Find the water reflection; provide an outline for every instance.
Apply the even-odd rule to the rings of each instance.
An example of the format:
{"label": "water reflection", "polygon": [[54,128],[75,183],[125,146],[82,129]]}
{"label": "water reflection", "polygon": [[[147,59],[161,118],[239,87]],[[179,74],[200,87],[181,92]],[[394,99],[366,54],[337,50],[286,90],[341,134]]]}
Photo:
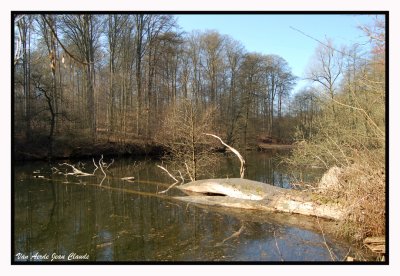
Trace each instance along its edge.
{"label": "water reflection", "polygon": [[[116,160],[103,184],[99,186],[102,176],[81,178],[52,174],[44,163],[32,163],[15,167],[14,192],[14,238],[15,254],[20,253],[31,256],[36,253],[49,255],[50,260],[53,253],[67,257],[73,253],[79,256],[87,254],[90,261],[292,261],[328,261],[332,259],[314,222],[300,217],[303,223],[299,223],[299,217],[281,214],[262,214],[248,211],[217,208],[201,207],[174,200],[170,197],[181,193],[171,188],[167,195],[153,195],[167,187],[171,181],[155,165],[153,161],[142,162],[140,167],[133,166],[134,160]],[[285,173],[276,170],[274,160],[264,154],[254,154],[248,161],[248,178],[281,186],[288,187],[289,181]],[[222,164],[213,173],[230,177],[237,177],[238,172],[236,160],[224,157]],[[349,245],[327,236],[329,246],[340,261],[348,252]],[[133,175],[137,178],[133,183],[123,181],[119,178]],[[31,173],[40,169],[45,178],[34,178]],[[15,257],[15,261],[23,261]]]}

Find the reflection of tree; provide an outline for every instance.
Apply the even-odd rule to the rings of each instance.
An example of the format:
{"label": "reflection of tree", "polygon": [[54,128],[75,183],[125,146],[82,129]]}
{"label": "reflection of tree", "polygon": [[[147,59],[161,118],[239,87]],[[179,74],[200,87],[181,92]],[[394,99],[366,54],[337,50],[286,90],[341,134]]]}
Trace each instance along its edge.
{"label": "reflection of tree", "polygon": [[[26,248],[21,252],[28,253],[36,251],[41,247],[37,246],[44,243],[57,235],[57,227],[53,226],[58,223],[56,218],[55,220],[56,209],[58,203],[55,196],[56,195],[54,191],[55,187],[53,183],[51,184],[52,194],[52,201],[45,205],[43,204],[37,204],[34,199],[34,191],[27,191],[28,195],[28,201],[26,206],[28,214],[28,222],[27,220],[28,232],[26,242]],[[39,222],[48,220],[42,224]],[[37,211],[35,214],[35,210]]]}
{"label": "reflection of tree", "polygon": [[[91,228],[81,227],[82,221],[87,222],[85,215],[85,201],[80,200],[78,191],[68,186],[64,186],[54,181],[49,181],[51,182],[38,185],[21,186],[16,189],[15,216],[17,219],[15,221],[15,233],[16,237],[27,236],[23,245],[17,237],[15,241],[16,249],[28,254],[33,252],[48,253],[53,253],[64,254],[78,251],[82,246],[82,241],[75,242],[80,230],[86,231],[81,235],[84,239],[88,238],[87,230]],[[27,217],[25,221],[21,216],[25,211],[21,207],[26,208]],[[19,195],[27,194],[26,200]]]}

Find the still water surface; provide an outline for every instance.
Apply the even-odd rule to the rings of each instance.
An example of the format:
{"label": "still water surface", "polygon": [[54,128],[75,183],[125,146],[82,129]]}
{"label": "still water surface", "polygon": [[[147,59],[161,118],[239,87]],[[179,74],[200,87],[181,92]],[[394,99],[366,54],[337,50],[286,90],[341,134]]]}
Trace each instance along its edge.
{"label": "still water surface", "polygon": [[[97,170],[96,176],[81,177],[52,174],[48,163],[36,162],[16,165],[14,179],[14,261],[22,261],[26,260],[37,261],[42,256],[42,260],[48,261],[58,256],[61,261],[79,258],[90,261],[240,261],[322,261],[343,260],[347,254],[354,254],[352,246],[343,241],[338,240],[326,230],[325,237],[321,234],[320,226],[329,227],[325,222],[318,224],[315,219],[296,215],[263,213],[243,210],[198,206],[174,200],[171,196],[184,194],[173,188],[165,194],[156,194],[171,185],[171,179],[155,166],[160,161],[121,159],[111,165],[107,176],[99,187],[103,174]],[[246,157],[248,166],[247,178],[283,187],[290,188],[290,181],[286,173],[277,167],[277,163],[271,154],[261,153],[249,153]],[[220,164],[210,171],[210,177],[238,177],[238,162],[233,158],[222,156]],[[86,163],[84,170],[90,173],[93,169],[93,165],[89,159]],[[135,182],[125,182],[120,177],[135,176]],[[46,178],[36,178],[39,174]]]}

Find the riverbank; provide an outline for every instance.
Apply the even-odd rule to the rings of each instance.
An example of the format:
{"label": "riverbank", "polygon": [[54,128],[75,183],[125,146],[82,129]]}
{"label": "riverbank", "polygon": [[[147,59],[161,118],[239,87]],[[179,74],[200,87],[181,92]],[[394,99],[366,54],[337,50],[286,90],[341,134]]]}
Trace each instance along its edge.
{"label": "riverbank", "polygon": [[[60,160],[63,159],[84,159],[103,155],[106,157],[131,156],[146,156],[158,158],[165,154],[167,150],[164,146],[151,139],[143,137],[139,137],[119,139],[99,135],[94,143],[91,139],[83,137],[58,137],[54,139],[52,159]],[[47,136],[38,136],[30,141],[17,137],[13,140],[14,161],[24,161],[47,160],[49,143]],[[291,150],[295,146],[292,144],[281,144],[277,142],[272,142],[268,143],[261,141],[248,144],[247,150],[255,151]],[[223,147],[214,149],[220,152],[225,150]]]}
{"label": "riverbank", "polygon": [[[78,139],[70,139],[63,137],[63,138],[54,139],[52,159],[84,159],[102,155],[106,157],[133,156],[142,156],[161,157],[167,150],[161,145],[154,142],[155,141],[140,139],[132,139],[128,141],[111,141],[104,139],[98,139],[94,142],[84,138]],[[48,159],[48,141],[46,137],[40,137],[29,142],[15,138],[13,148],[15,161],[23,161],[46,160]]]}

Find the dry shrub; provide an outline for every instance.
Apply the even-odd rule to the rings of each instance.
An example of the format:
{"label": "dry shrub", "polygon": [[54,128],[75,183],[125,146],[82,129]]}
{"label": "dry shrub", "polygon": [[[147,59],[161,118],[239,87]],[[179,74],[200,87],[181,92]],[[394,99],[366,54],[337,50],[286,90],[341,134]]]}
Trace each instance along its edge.
{"label": "dry shrub", "polygon": [[384,153],[381,149],[380,151],[367,152],[355,158],[354,163],[350,166],[343,168],[339,178],[341,188],[339,192],[339,200],[344,207],[347,215],[339,224],[339,234],[350,237],[355,240],[362,240],[369,236],[378,236],[385,235],[385,186],[386,180],[384,164]]}
{"label": "dry shrub", "polygon": [[169,152],[163,159],[173,168],[172,171],[177,177],[181,173],[185,179],[194,180],[198,179],[203,176],[209,174],[217,161],[213,149],[219,145],[216,140],[205,135],[204,133],[214,132],[214,121],[216,108],[212,107],[203,110],[189,99],[182,99],[175,105],[170,107],[160,127],[160,130],[154,139],[166,148]]}
{"label": "dry shrub", "polygon": [[360,241],[368,237],[385,235],[385,210],[386,205],[385,190],[386,186],[385,163],[385,151],[384,146],[371,149],[364,148],[360,150],[354,148],[342,146],[340,149],[326,142],[322,145],[314,142],[304,142],[299,143],[288,162],[292,167],[305,166],[320,166],[325,167],[327,171],[322,177],[317,185],[306,185],[301,188],[311,188],[316,196],[316,200],[322,203],[330,202],[339,203],[346,212],[346,216],[338,223],[337,234],[355,241]]}

